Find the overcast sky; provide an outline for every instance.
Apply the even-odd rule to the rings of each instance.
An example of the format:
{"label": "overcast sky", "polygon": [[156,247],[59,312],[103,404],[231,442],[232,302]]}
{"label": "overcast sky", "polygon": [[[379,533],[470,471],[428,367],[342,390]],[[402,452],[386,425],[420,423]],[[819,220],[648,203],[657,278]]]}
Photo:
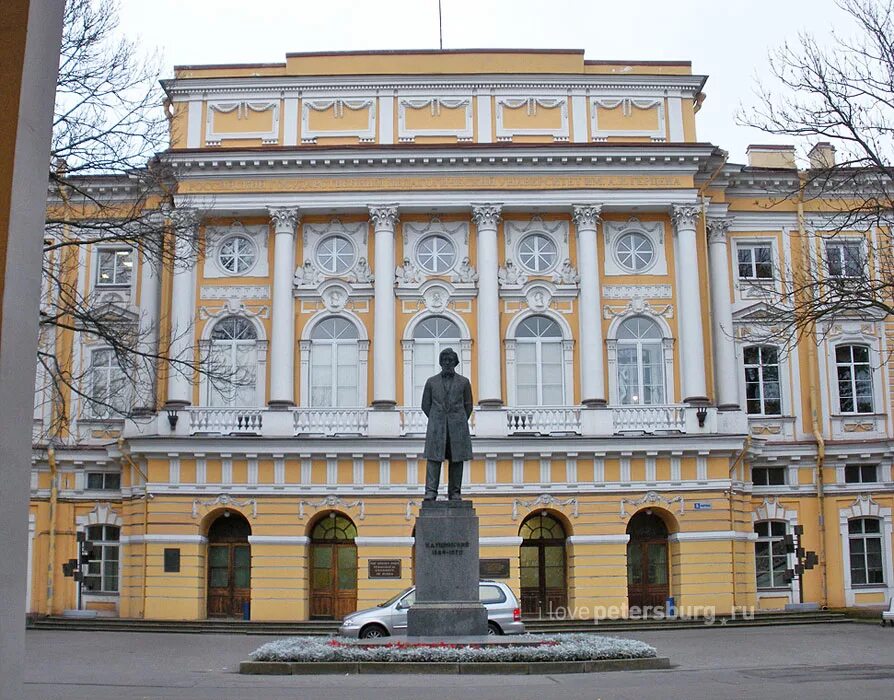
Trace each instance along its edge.
{"label": "overcast sky", "polygon": [[[752,100],[756,76],[766,75],[768,51],[805,30],[826,37],[833,25],[844,25],[842,13],[831,0],[756,0],[733,2],[721,0],[504,0],[442,0],[444,48],[584,48],[587,60],[691,60],[695,73],[708,75],[707,100],[697,118],[698,137],[728,150],[732,161],[743,163],[747,144],[775,142],[769,136],[735,125],[737,107]],[[173,65],[184,64],[255,62],[282,62],[287,52],[338,50],[438,48],[438,0],[184,0],[121,0],[121,30],[148,48],[161,51],[167,76]]]}

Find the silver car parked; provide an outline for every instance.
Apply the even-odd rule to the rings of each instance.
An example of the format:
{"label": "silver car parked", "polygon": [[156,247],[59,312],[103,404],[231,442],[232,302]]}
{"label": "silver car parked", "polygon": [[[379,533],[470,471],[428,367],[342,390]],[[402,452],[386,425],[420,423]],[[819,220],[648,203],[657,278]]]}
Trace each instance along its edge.
{"label": "silver car parked", "polygon": [[[356,612],[346,615],[338,631],[341,636],[366,639],[406,634],[407,626],[407,611],[415,601],[415,587],[411,587],[375,607]],[[512,590],[504,583],[482,579],[479,583],[479,597],[487,610],[488,618],[488,634],[523,634],[525,630],[518,601]]]}

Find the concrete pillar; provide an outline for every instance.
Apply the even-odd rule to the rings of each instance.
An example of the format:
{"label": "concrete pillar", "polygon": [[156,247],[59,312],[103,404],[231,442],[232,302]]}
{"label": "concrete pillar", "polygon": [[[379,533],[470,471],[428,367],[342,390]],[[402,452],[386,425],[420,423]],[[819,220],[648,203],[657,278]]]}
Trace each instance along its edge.
{"label": "concrete pillar", "polygon": [[715,377],[715,398],[720,410],[740,410],[739,387],[732,319],[732,309],[730,301],[730,285],[729,262],[727,233],[730,225],[730,220],[726,218],[707,218],[712,320],[712,331]]}
{"label": "concrete pillar", "polygon": [[[144,350],[149,356],[144,361],[144,366],[138,374],[138,381],[136,403],[133,413],[142,414],[154,414],[157,404],[156,383],[158,361],[150,357],[158,354],[159,326],[160,315],[161,261],[156,255],[156,251],[161,247],[153,245],[143,252],[140,269],[139,330],[139,338]],[[162,212],[151,214],[150,221],[152,229],[148,235],[156,236],[160,239],[163,235],[166,218]]]}
{"label": "concrete pillar", "polygon": [[587,406],[596,407],[606,405],[602,324],[600,314],[599,265],[596,238],[596,230],[600,219],[601,205],[575,205],[572,216],[577,230],[578,246],[578,265],[580,277],[579,310],[580,332],[581,403]]}
{"label": "concrete pillar", "polygon": [[174,224],[176,228],[175,243],[175,254],[178,265],[174,271],[172,283],[170,357],[177,362],[168,367],[167,394],[167,405],[174,407],[189,406],[192,402],[193,371],[189,368],[195,361],[194,351],[195,341],[195,302],[196,268],[195,264],[183,264],[193,256],[194,243],[197,236],[199,219],[196,212],[191,209],[178,209],[173,212]]}
{"label": "concrete pillar", "polygon": [[396,340],[394,278],[395,262],[395,231],[398,220],[398,206],[393,205],[369,206],[369,214],[374,227],[375,274],[374,287],[373,390],[373,399],[372,404],[374,408],[387,409],[396,407]]}
{"label": "concrete pillar", "polygon": [[477,228],[477,260],[479,276],[479,284],[477,304],[478,380],[477,384],[478,404],[484,407],[497,407],[502,406],[500,329],[497,228],[500,219],[501,204],[482,204],[472,206],[472,218]]}
{"label": "concrete pillar", "polygon": [[294,301],[292,283],[295,266],[295,233],[299,218],[297,208],[270,208],[269,212],[274,229],[274,258],[272,312],[272,327],[270,351],[270,371],[271,375],[269,405],[273,408],[295,406],[294,395],[295,336]]}

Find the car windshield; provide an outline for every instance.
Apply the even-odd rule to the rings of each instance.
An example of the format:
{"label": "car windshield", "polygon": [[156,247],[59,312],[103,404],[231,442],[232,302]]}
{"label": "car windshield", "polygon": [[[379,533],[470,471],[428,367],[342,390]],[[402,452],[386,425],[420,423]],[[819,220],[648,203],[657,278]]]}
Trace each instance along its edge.
{"label": "car windshield", "polygon": [[384,602],[377,605],[377,607],[381,608],[388,607],[395,603],[399,599],[412,589],[410,588],[406,588],[388,600]]}

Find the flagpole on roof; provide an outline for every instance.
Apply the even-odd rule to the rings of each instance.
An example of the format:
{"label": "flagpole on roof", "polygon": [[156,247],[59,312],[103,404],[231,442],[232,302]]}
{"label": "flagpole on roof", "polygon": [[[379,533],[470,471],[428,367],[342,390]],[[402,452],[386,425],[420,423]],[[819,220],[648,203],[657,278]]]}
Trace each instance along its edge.
{"label": "flagpole on roof", "polygon": [[439,27],[439,44],[440,50],[443,50],[443,43],[442,20],[442,0],[438,0],[438,5]]}

